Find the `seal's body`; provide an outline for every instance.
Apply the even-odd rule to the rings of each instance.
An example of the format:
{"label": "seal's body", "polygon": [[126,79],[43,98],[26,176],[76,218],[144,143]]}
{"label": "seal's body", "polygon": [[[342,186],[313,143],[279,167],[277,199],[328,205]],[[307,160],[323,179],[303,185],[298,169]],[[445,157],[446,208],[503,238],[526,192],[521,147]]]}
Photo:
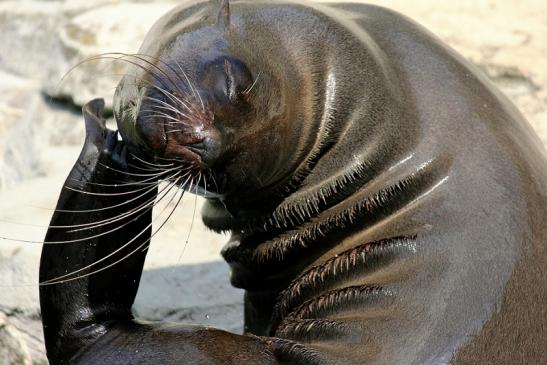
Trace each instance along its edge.
{"label": "seal's body", "polygon": [[[222,253],[232,269],[232,284],[245,289],[245,336],[204,328],[133,321],[129,311],[142,269],[143,252],[124,261],[123,274],[106,281],[117,266],[80,280],[42,287],[41,298],[49,357],[53,363],[72,360],[84,363],[135,363],[432,364],[539,363],[545,356],[545,244],[547,237],[547,162],[542,145],[518,112],[481,73],[415,23],[387,9],[361,4],[304,4],[288,1],[235,1],[229,6],[225,0],[216,20],[216,5],[206,2],[176,8],[157,23],[145,41],[135,68],[120,82],[115,101],[115,115],[125,143],[133,154],[156,161],[176,161],[200,176],[199,188],[208,199],[202,215],[205,223],[214,230],[233,233]],[[96,248],[108,246],[111,253],[127,242],[119,237],[149,227],[150,217],[145,215],[118,230],[115,237],[99,236],[66,254],[76,268],[105,255]],[[99,139],[88,141],[79,163],[92,168],[80,177],[100,189],[109,175],[93,161],[113,155]],[[58,246],[46,246],[42,260],[42,279],[66,271]],[[63,211],[85,204],[62,196],[56,219],[78,225],[83,218],[63,218]],[[67,240],[67,232],[59,229],[48,232],[48,241]],[[103,194],[104,205],[114,205],[118,214],[125,211],[113,197]],[[87,108],[89,129],[99,134],[93,125],[94,104]],[[92,254],[78,262],[82,250]]]}

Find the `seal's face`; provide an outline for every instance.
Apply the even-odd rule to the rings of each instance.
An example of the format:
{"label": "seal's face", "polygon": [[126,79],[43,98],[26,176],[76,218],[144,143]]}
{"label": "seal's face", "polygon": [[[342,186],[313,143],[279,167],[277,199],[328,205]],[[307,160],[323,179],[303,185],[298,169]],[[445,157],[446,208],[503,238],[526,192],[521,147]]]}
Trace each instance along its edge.
{"label": "seal's face", "polygon": [[[261,70],[250,70],[240,56],[234,54],[223,32],[211,25],[176,36],[168,52],[152,56],[133,56],[137,69],[125,76],[118,87],[115,100],[115,114],[120,132],[135,154],[145,154],[157,161],[180,162],[181,166],[190,167],[202,175],[200,186],[217,197],[237,196],[241,198],[267,189],[286,177],[290,168],[282,164],[280,151],[291,155],[291,149],[280,145],[290,136],[295,134],[276,94],[271,81],[266,88],[259,82],[266,77]],[[276,97],[276,102],[272,103],[271,97]],[[196,47],[200,47],[200,52],[195,52]]]}
{"label": "seal's face", "polygon": [[[189,72],[183,70],[188,68],[188,62],[183,66],[179,63],[165,63],[157,67],[162,76],[155,76],[147,82],[135,126],[146,146],[157,158],[176,160],[192,165],[202,170],[217,167],[221,161],[226,161],[237,143],[235,136],[254,109],[249,100],[247,91],[253,82],[249,71],[242,62],[227,54],[216,54],[211,60],[197,60]],[[193,82],[187,75],[192,74]]]}

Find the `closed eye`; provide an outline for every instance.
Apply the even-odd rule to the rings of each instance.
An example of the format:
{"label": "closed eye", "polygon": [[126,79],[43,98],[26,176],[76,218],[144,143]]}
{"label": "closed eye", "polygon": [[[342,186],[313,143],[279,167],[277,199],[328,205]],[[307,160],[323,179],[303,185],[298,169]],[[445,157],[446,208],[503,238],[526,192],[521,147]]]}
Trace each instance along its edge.
{"label": "closed eye", "polygon": [[228,99],[232,102],[235,102],[237,97],[235,87],[236,89],[236,84],[232,70],[232,66],[230,62],[226,59],[225,58],[224,65],[224,69],[226,77],[226,95]]}

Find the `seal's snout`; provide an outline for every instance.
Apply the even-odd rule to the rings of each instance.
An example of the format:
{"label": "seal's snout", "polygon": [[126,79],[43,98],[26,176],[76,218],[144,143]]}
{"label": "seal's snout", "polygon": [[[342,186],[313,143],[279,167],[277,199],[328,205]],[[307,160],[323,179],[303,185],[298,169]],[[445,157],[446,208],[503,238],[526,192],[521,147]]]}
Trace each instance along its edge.
{"label": "seal's snout", "polygon": [[213,125],[214,114],[210,109],[206,100],[199,95],[195,89],[187,90],[175,86],[169,89],[151,84],[145,92],[141,103],[136,103],[138,107],[137,117],[133,127],[140,146],[156,157],[174,159],[194,165],[204,167],[216,158],[219,144],[219,135]]}
{"label": "seal's snout", "polygon": [[218,158],[220,149],[220,137],[217,131],[213,128],[195,128],[189,127],[176,130],[177,127],[169,126],[166,133],[167,137],[166,147],[164,157],[171,158],[181,159],[194,163],[203,167],[210,165]]}
{"label": "seal's snout", "polygon": [[200,156],[203,163],[210,166],[219,158],[220,154],[221,145],[220,140],[220,136],[216,130],[211,130],[204,133],[203,139],[199,142],[187,145],[186,147],[193,152]]}

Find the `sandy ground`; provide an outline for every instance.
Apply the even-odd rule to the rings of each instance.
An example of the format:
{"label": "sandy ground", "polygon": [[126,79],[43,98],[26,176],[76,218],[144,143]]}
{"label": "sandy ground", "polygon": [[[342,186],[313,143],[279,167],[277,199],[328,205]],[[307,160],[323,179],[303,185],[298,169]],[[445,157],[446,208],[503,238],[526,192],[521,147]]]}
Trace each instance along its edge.
{"label": "sandy ground", "polygon": [[[429,0],[414,1],[371,1],[399,11],[418,21],[484,70],[515,103],[534,127],[546,145],[547,137],[547,2],[534,0],[514,1],[467,1],[441,2]],[[227,266],[221,259],[219,252],[227,237],[207,232],[199,217],[201,200],[187,196],[168,224],[153,238],[135,308],[136,315],[155,320],[164,319],[212,325],[238,332],[242,329],[242,291],[231,288],[228,280],[229,274]],[[67,123],[72,123],[65,134],[52,138],[39,149],[40,163],[35,172],[0,190],[0,236],[31,241],[41,241],[64,179],[79,152],[83,128],[83,124],[76,115],[63,111]],[[36,362],[43,361],[40,333],[37,288],[37,274],[41,245],[0,239],[0,312],[4,312],[21,333],[21,340],[28,356]],[[0,107],[0,142],[10,143],[10,129],[2,125],[7,112]],[[21,112],[26,106],[8,112]],[[0,75],[4,69],[0,56]],[[51,112],[48,108],[36,110]]]}

